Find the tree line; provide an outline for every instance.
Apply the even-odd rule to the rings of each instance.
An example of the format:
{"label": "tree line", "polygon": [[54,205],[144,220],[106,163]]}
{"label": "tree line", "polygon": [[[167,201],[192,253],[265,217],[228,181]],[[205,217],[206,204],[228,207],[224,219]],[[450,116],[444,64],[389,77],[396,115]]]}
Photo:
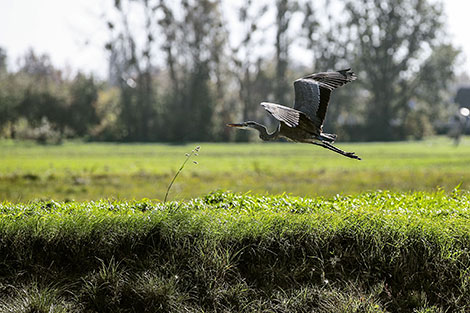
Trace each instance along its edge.
{"label": "tree line", "polygon": [[343,140],[398,140],[412,137],[419,139],[435,131],[437,126],[451,114],[453,108],[450,93],[458,51],[447,41],[442,3],[428,0],[390,0],[296,1],[292,0],[260,1],[245,0],[235,3],[225,0],[114,0],[112,12],[106,12],[105,26],[109,40],[102,44],[108,55],[109,69],[108,79],[103,81],[81,73],[71,75],[65,70],[54,67],[47,55],[38,55],[32,50],[19,60],[18,70],[10,71],[6,65],[7,52],[0,49],[0,135],[13,138],[32,138],[42,141],[79,137],[92,140],[181,142],[186,141],[246,141],[253,138],[251,132],[231,132],[224,124],[244,120],[260,120],[273,126],[275,122],[258,104],[263,100],[289,105],[293,103],[293,80],[309,73],[352,67],[360,79],[333,93],[324,131],[337,132]]}

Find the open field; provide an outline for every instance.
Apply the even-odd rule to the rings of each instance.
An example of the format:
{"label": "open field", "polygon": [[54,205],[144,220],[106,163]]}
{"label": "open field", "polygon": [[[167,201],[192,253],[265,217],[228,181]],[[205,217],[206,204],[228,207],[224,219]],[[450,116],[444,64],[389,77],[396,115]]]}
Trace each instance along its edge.
{"label": "open field", "polygon": [[[198,165],[189,162],[171,190],[169,199],[189,199],[219,189],[241,192],[266,193],[273,194],[284,193],[301,196],[332,196],[336,194],[352,194],[380,189],[397,191],[420,190],[436,190],[437,186],[449,191],[461,183],[461,189],[470,189],[470,139],[464,139],[461,145],[456,147],[446,138],[436,138],[426,141],[416,142],[337,144],[342,149],[355,152],[362,157],[363,161],[352,160],[314,146],[287,143],[231,144],[201,143],[201,153],[196,158]],[[95,200],[103,198],[118,199],[163,199],[169,182],[185,158],[185,154],[197,145],[129,144],[89,143],[69,142],[59,146],[42,146],[26,142],[0,141],[0,200],[22,202],[37,199],[74,200]]]}
{"label": "open field", "polygon": [[216,193],[186,202],[123,201],[76,202],[60,203],[51,201],[26,204],[0,203],[0,311],[16,312],[322,312],[468,312],[470,308],[470,193],[455,191],[448,194],[441,191],[406,193],[376,192],[327,200],[280,196],[256,196]]}
{"label": "open field", "polygon": [[[343,149],[357,152],[364,161],[351,160],[312,146],[296,144],[201,144],[197,165],[189,161],[170,193],[170,202],[162,203],[167,186],[186,156],[196,145],[69,143],[59,146],[42,146],[25,142],[0,141],[0,311],[21,312],[388,312],[469,312],[470,305],[470,141],[456,148],[444,137],[422,142],[381,143],[338,145]],[[208,192],[225,188],[239,193]]]}

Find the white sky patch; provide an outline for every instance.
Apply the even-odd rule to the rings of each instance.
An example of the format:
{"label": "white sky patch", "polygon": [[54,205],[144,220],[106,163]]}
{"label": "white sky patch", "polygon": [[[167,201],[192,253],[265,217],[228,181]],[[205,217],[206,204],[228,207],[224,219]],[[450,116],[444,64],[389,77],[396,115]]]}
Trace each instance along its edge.
{"label": "white sky patch", "polygon": [[[53,64],[61,68],[68,67],[75,71],[79,69],[87,73],[93,72],[102,78],[106,78],[108,63],[104,45],[109,38],[109,34],[105,22],[104,14],[112,9],[113,1],[109,0],[102,1],[90,0],[44,0],[40,1],[28,0],[0,0],[0,47],[6,49],[10,68],[15,69],[17,59],[25,54],[30,47],[38,54],[45,53],[50,56]],[[467,33],[470,28],[470,20],[467,15],[470,10],[470,1],[464,0],[443,0],[445,12],[447,16],[447,28],[452,43],[463,51],[462,58],[462,67],[458,67],[458,73],[465,72],[470,73],[470,41]],[[312,56],[306,56],[301,46],[297,47],[301,43],[295,42],[290,54],[293,58],[298,59],[298,55],[304,58],[301,64],[306,65],[312,62]],[[293,28],[290,33],[298,31],[298,22],[294,21]],[[231,7],[237,7],[238,1],[229,1]],[[229,19],[236,18],[237,12],[233,12]],[[273,54],[273,48],[268,52]]]}
{"label": "white sky patch", "polygon": [[107,38],[106,25],[100,15],[105,9],[104,2],[89,0],[74,1],[70,0],[49,0],[39,1],[17,0],[0,0],[0,47],[6,49],[9,65],[14,67],[18,58],[22,56],[32,47],[37,54],[47,53],[54,64],[61,68],[69,67],[87,72],[95,72],[104,77],[107,70],[106,54],[103,47]]}
{"label": "white sky patch", "polygon": [[470,8],[470,1],[466,0],[443,0],[444,8],[447,19],[447,28],[452,43],[458,48],[462,50],[463,65],[463,69],[457,69],[458,73],[465,72],[470,75],[470,39],[468,32],[470,28],[470,20],[469,16]]}

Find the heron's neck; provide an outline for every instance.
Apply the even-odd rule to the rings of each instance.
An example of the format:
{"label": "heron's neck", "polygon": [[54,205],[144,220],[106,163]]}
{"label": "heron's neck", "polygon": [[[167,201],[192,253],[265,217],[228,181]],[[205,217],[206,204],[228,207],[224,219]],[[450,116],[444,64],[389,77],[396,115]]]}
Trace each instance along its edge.
{"label": "heron's neck", "polygon": [[267,141],[274,140],[278,138],[278,136],[280,128],[279,125],[273,133],[268,133],[266,126],[262,125],[258,123],[254,122],[252,126],[252,128],[253,128],[259,131],[259,136],[262,140]]}

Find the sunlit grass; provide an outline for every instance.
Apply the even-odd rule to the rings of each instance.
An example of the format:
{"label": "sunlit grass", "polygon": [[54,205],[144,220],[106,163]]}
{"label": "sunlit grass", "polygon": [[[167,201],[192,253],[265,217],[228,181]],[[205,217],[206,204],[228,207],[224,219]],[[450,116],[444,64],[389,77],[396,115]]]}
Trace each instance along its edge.
{"label": "sunlit grass", "polygon": [[305,198],[282,195],[277,196],[249,195],[218,192],[184,202],[126,201],[68,202],[39,202],[18,204],[0,203],[0,257],[5,270],[0,272],[0,308],[14,306],[25,310],[38,306],[45,312],[51,307],[90,311],[126,312],[132,308],[144,311],[150,306],[161,311],[253,312],[262,311],[289,312],[308,312],[315,308],[320,312],[347,312],[351,308],[368,312],[390,312],[419,310],[465,312],[470,308],[470,208],[470,194],[455,190],[448,193],[442,191],[406,193],[381,192],[365,193],[355,196],[337,196],[333,198]]}
{"label": "sunlit grass", "polygon": [[[170,200],[189,199],[162,203],[168,185],[194,145],[69,143],[59,146],[44,146],[23,142],[0,141],[0,310],[47,312],[126,312],[130,311],[187,312],[311,312],[313,307],[319,312],[445,312],[467,312],[470,308],[470,200],[468,192],[470,185],[470,144],[466,141],[457,148],[443,137],[421,142],[338,144],[341,148],[360,154],[364,161],[351,160],[313,146],[294,144],[225,144],[201,143],[203,153],[198,156],[198,165],[185,168],[172,186]],[[218,189],[234,190],[241,193],[208,192]]]}
{"label": "sunlit grass", "polygon": [[[351,160],[315,146],[286,143],[230,144],[202,143],[204,153],[198,157],[198,166],[186,168],[172,188],[172,199],[189,199],[220,188],[234,191],[277,194],[285,192],[293,195],[306,196],[349,194],[384,189],[401,191],[416,190],[435,190],[438,186],[450,190],[460,183],[462,189],[470,189],[470,142],[465,138],[457,148],[448,138],[439,137],[420,142],[337,144],[343,149],[356,152],[364,161]],[[185,158],[185,153],[193,148],[196,144],[174,145],[152,144],[124,144],[68,142],[59,146],[42,146],[26,142],[0,141],[0,199],[14,201],[27,201],[33,199],[69,199],[84,200],[105,198],[120,199],[139,199],[144,198],[163,199],[169,182]]]}

